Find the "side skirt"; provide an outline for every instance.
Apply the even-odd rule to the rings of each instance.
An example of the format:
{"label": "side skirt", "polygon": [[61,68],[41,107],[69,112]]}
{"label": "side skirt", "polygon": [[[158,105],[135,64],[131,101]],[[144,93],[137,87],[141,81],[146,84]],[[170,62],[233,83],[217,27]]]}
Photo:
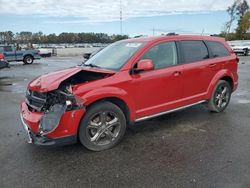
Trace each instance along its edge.
{"label": "side skirt", "polygon": [[136,119],[135,122],[138,122],[146,120],[157,117],[163,115],[171,113],[177,111],[190,107],[196,105],[206,102],[206,100],[204,100],[188,105],[184,106],[174,109],[166,111],[151,115],[147,116],[145,116],[141,118]]}

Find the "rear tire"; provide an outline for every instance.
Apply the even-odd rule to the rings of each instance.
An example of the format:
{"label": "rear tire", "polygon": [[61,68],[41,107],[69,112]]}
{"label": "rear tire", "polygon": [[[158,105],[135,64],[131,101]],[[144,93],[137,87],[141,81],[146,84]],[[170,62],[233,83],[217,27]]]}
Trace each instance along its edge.
{"label": "rear tire", "polygon": [[210,111],[218,113],[224,111],[228,105],[230,101],[231,95],[232,90],[230,85],[227,81],[223,80],[220,80],[216,85],[214,89],[211,97],[208,103],[208,107]]}
{"label": "rear tire", "polygon": [[94,151],[100,151],[112,148],[113,147],[120,142],[124,135],[126,130],[126,119],[124,114],[120,108],[111,102],[103,101],[92,105],[87,111],[82,120],[80,124],[79,132],[78,134],[80,142],[88,149]]}
{"label": "rear tire", "polygon": [[25,56],[23,60],[24,64],[32,64],[34,59],[31,55],[26,55],[28,56]]}

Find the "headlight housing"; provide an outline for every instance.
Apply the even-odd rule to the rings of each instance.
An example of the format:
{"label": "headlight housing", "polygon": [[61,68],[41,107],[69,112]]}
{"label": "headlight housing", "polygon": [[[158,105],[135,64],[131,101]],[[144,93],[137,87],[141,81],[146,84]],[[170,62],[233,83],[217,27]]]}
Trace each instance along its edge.
{"label": "headlight housing", "polygon": [[40,119],[39,126],[39,132],[41,135],[45,135],[54,131],[57,127],[63,114],[67,111],[76,110],[82,108],[84,108],[84,100],[80,97],[76,96],[72,93],[72,89],[70,85],[68,88],[67,86],[64,90],[62,89],[53,91],[47,94],[46,103],[44,107],[44,116]]}

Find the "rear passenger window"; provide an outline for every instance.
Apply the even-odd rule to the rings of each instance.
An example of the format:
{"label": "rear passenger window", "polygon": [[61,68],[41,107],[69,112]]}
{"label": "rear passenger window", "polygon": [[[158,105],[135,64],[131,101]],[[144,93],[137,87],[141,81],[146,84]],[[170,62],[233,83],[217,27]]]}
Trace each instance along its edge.
{"label": "rear passenger window", "polygon": [[208,42],[206,42],[209,47],[211,50],[214,57],[224,57],[229,55],[229,52],[226,48],[222,43],[218,42],[206,41]]}
{"label": "rear passenger window", "polygon": [[208,49],[207,48],[203,41],[180,41],[182,51],[184,58],[184,63],[189,63],[199,61],[201,61],[205,59],[208,59],[209,57]]}

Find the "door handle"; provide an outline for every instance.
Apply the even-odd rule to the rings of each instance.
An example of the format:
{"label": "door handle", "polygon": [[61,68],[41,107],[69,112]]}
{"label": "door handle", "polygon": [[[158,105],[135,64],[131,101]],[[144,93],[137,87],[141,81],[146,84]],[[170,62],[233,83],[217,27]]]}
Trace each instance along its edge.
{"label": "door handle", "polygon": [[212,68],[216,66],[216,64],[211,64],[207,67]]}
{"label": "door handle", "polygon": [[180,71],[176,71],[173,73],[174,74],[172,75],[176,77],[181,75],[181,72]]}

